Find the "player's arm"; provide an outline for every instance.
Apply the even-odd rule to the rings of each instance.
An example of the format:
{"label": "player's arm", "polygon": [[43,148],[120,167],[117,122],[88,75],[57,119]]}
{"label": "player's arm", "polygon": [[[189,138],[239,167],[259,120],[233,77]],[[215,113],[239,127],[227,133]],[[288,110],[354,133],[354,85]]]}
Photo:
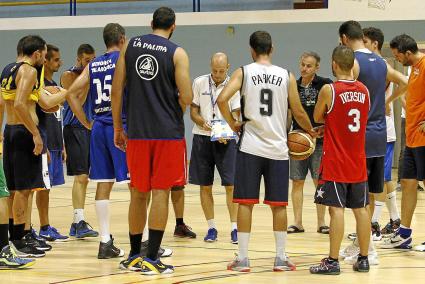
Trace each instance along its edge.
{"label": "player's arm", "polygon": [[72,111],[77,118],[82,124],[82,125],[88,129],[91,129],[91,124],[88,120],[86,115],[83,109],[82,103],[87,99],[87,94],[90,82],[89,66],[88,64],[80,75],[72,84],[66,93],[66,99]]}
{"label": "player's arm", "polygon": [[329,84],[323,86],[319,93],[317,102],[314,111],[314,119],[316,123],[323,123],[325,122],[325,118],[327,111],[328,111],[332,101],[332,92],[331,88]]}
{"label": "player's arm", "polygon": [[203,119],[200,113],[200,99],[201,91],[199,88],[198,80],[195,80],[193,86],[193,100],[190,106],[190,116],[192,121],[196,124],[202,129],[207,131],[211,131],[211,128],[208,122]]}
{"label": "player's arm", "polygon": [[175,68],[175,78],[177,87],[179,91],[179,101],[180,105],[191,105],[193,97],[192,86],[190,76],[190,67],[189,58],[186,52],[181,48],[177,48],[174,55],[173,59]]}
{"label": "player's arm", "polygon": [[407,92],[407,87],[408,81],[406,77],[401,73],[396,70],[387,63],[387,81],[394,82],[392,83],[397,84],[398,87],[391,95],[386,98],[386,106],[389,107],[389,104],[399,97],[405,95]]}
{"label": "player's arm", "polygon": [[[49,109],[63,103],[65,100],[66,92],[63,88],[60,92],[56,93],[53,95],[49,95],[44,91],[42,89],[38,103],[43,109]],[[48,91],[50,87],[46,87],[44,88]]]}
{"label": "player's arm", "polygon": [[292,73],[290,73],[289,80],[289,90],[288,95],[289,103],[292,114],[293,117],[302,128],[307,132],[314,137],[317,136],[316,132],[314,131],[310,120],[301,103],[298,92],[296,79]]}
{"label": "player's arm", "polygon": [[5,107],[4,102],[1,91],[1,88],[0,90],[0,143],[4,142],[3,141],[3,129],[4,111]]}
{"label": "player's arm", "polygon": [[360,73],[360,66],[356,58],[354,61],[353,69],[352,70],[354,79],[358,80],[357,79]]}
{"label": "player's arm", "polygon": [[32,92],[33,88],[37,81],[37,73],[36,69],[24,63],[19,69],[16,79],[17,85],[14,106],[16,112],[27,129],[33,136],[33,140],[35,145],[34,151],[33,151],[35,155],[39,155],[42,152],[43,144],[40,134],[36,124],[33,120],[30,113],[27,103]]}
{"label": "player's arm", "polygon": [[242,85],[243,76],[241,67],[232,74],[232,75],[228,83],[224,88],[220,94],[217,99],[217,104],[221,113],[223,117],[231,128],[231,129],[237,133],[240,131],[241,123],[233,117],[229,105],[229,101],[240,89]]}

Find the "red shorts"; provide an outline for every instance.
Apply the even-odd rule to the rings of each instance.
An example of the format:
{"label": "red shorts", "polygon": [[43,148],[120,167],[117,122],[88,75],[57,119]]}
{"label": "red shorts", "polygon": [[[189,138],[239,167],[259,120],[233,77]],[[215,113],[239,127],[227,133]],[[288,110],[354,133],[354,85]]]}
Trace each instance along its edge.
{"label": "red shorts", "polygon": [[148,192],[152,189],[169,189],[174,186],[182,186],[186,185],[187,169],[186,146],[185,139],[180,140],[128,140],[126,152],[127,154],[127,162],[130,174],[131,186],[136,188],[142,192]]}

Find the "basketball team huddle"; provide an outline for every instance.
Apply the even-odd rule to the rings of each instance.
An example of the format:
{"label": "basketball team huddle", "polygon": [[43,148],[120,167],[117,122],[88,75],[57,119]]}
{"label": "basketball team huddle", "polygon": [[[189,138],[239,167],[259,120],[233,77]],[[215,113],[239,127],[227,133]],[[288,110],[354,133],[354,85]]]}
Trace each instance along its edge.
{"label": "basketball team huddle", "polygon": [[[269,205],[272,212],[276,253],[272,269],[277,272],[296,270],[296,265],[285,252],[288,233],[302,233],[302,192],[306,175],[310,171],[316,190],[314,199],[317,207],[317,232],[330,235],[329,256],[309,268],[312,274],[340,274],[339,258],[352,265],[354,271],[365,272],[379,263],[374,241],[383,239],[382,248],[412,249],[411,223],[416,205],[418,184],[425,176],[425,55],[419,51],[414,39],[405,34],[392,38],[390,46],[395,59],[411,69],[409,78],[394,69],[380,55],[385,36],[377,27],[363,28],[357,21],[345,21],[339,28],[340,45],[332,51],[332,69],[335,80],[317,76],[321,57],[315,52],[304,52],[300,58],[301,77],[297,80],[292,72],[272,63],[273,45],[270,33],[258,30],[250,35],[249,44],[253,62],[238,68],[228,77],[229,61],[226,54],[218,52],[211,56],[211,73],[197,78],[191,83],[189,57],[184,49],[169,40],[176,27],[174,10],[163,6],[153,13],[152,33],[126,39],[125,29],[117,23],[107,24],[102,31],[106,52],[97,57],[90,44],[83,44],[78,48],[76,64],[62,74],[59,87],[52,79],[61,66],[59,49],[35,35],[24,36],[17,44],[17,59],[1,72],[1,123],[5,109],[6,119],[3,143],[3,161],[4,175],[0,175],[0,267],[14,269],[30,267],[52,247],[49,243],[69,240],[50,224],[48,216],[49,188],[64,184],[62,162],[66,161],[67,174],[74,177],[72,196],[74,216],[68,235],[77,239],[100,237],[98,259],[125,257],[124,250],[115,245],[110,229],[110,196],[114,183],[128,183],[130,197],[128,216],[130,251],[118,267],[148,275],[174,273],[174,267],[161,261],[174,252],[161,244],[168,219],[169,195],[172,201],[176,218],[175,237],[196,238],[196,234],[183,222],[184,188],[187,182],[200,186],[201,205],[209,227],[204,242],[218,241],[218,231],[214,219],[213,183],[215,166],[220,175],[230,219],[230,242],[238,245],[238,255],[226,266],[229,271],[250,272],[250,263],[248,254],[254,205],[260,202],[261,179],[264,181],[264,203]],[[401,218],[398,211],[395,190],[391,183],[391,170],[395,136],[392,101],[401,98],[406,116],[406,145],[403,158],[401,184],[403,196]],[[89,179],[97,183],[95,205],[99,228],[98,233],[84,219],[84,208],[86,190]],[[354,244],[340,250],[344,232],[344,208],[351,208],[356,218],[356,234],[350,234]],[[183,117],[188,105],[194,126],[188,181]],[[31,227],[31,206],[34,193],[40,217],[40,234]],[[295,224],[288,227],[286,212],[291,178]],[[385,202],[390,212],[390,222],[381,230],[378,222]],[[330,226],[325,225],[326,206],[330,214]],[[425,243],[414,248],[425,252]]]}

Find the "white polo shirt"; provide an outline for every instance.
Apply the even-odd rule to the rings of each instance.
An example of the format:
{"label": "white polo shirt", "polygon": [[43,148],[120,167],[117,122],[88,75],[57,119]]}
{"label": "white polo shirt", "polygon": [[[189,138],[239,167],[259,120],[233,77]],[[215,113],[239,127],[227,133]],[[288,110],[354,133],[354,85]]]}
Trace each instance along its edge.
{"label": "white polo shirt", "polygon": [[[192,104],[193,104],[199,107],[199,112],[201,116],[204,120],[209,122],[214,119],[217,120],[217,119],[224,120],[216,102],[219,95],[229,80],[229,77],[226,78],[224,82],[217,86],[212,79],[211,74],[206,74],[208,75],[203,75],[196,78],[193,83],[193,99]],[[237,110],[241,108],[240,101],[240,94],[238,91],[231,99],[229,102],[229,107],[232,112]],[[200,135],[211,136],[211,131],[206,131],[201,128],[195,123],[192,132],[194,134]]]}

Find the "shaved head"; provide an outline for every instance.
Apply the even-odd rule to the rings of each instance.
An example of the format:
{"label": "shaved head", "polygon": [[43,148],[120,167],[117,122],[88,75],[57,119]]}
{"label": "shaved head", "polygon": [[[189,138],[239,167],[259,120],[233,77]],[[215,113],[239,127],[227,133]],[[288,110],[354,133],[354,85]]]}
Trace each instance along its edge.
{"label": "shaved head", "polygon": [[230,66],[228,62],[228,58],[226,54],[221,52],[216,52],[218,53],[213,54],[211,58],[211,75],[213,80],[217,85],[225,81],[226,77],[227,77],[227,73]]}

